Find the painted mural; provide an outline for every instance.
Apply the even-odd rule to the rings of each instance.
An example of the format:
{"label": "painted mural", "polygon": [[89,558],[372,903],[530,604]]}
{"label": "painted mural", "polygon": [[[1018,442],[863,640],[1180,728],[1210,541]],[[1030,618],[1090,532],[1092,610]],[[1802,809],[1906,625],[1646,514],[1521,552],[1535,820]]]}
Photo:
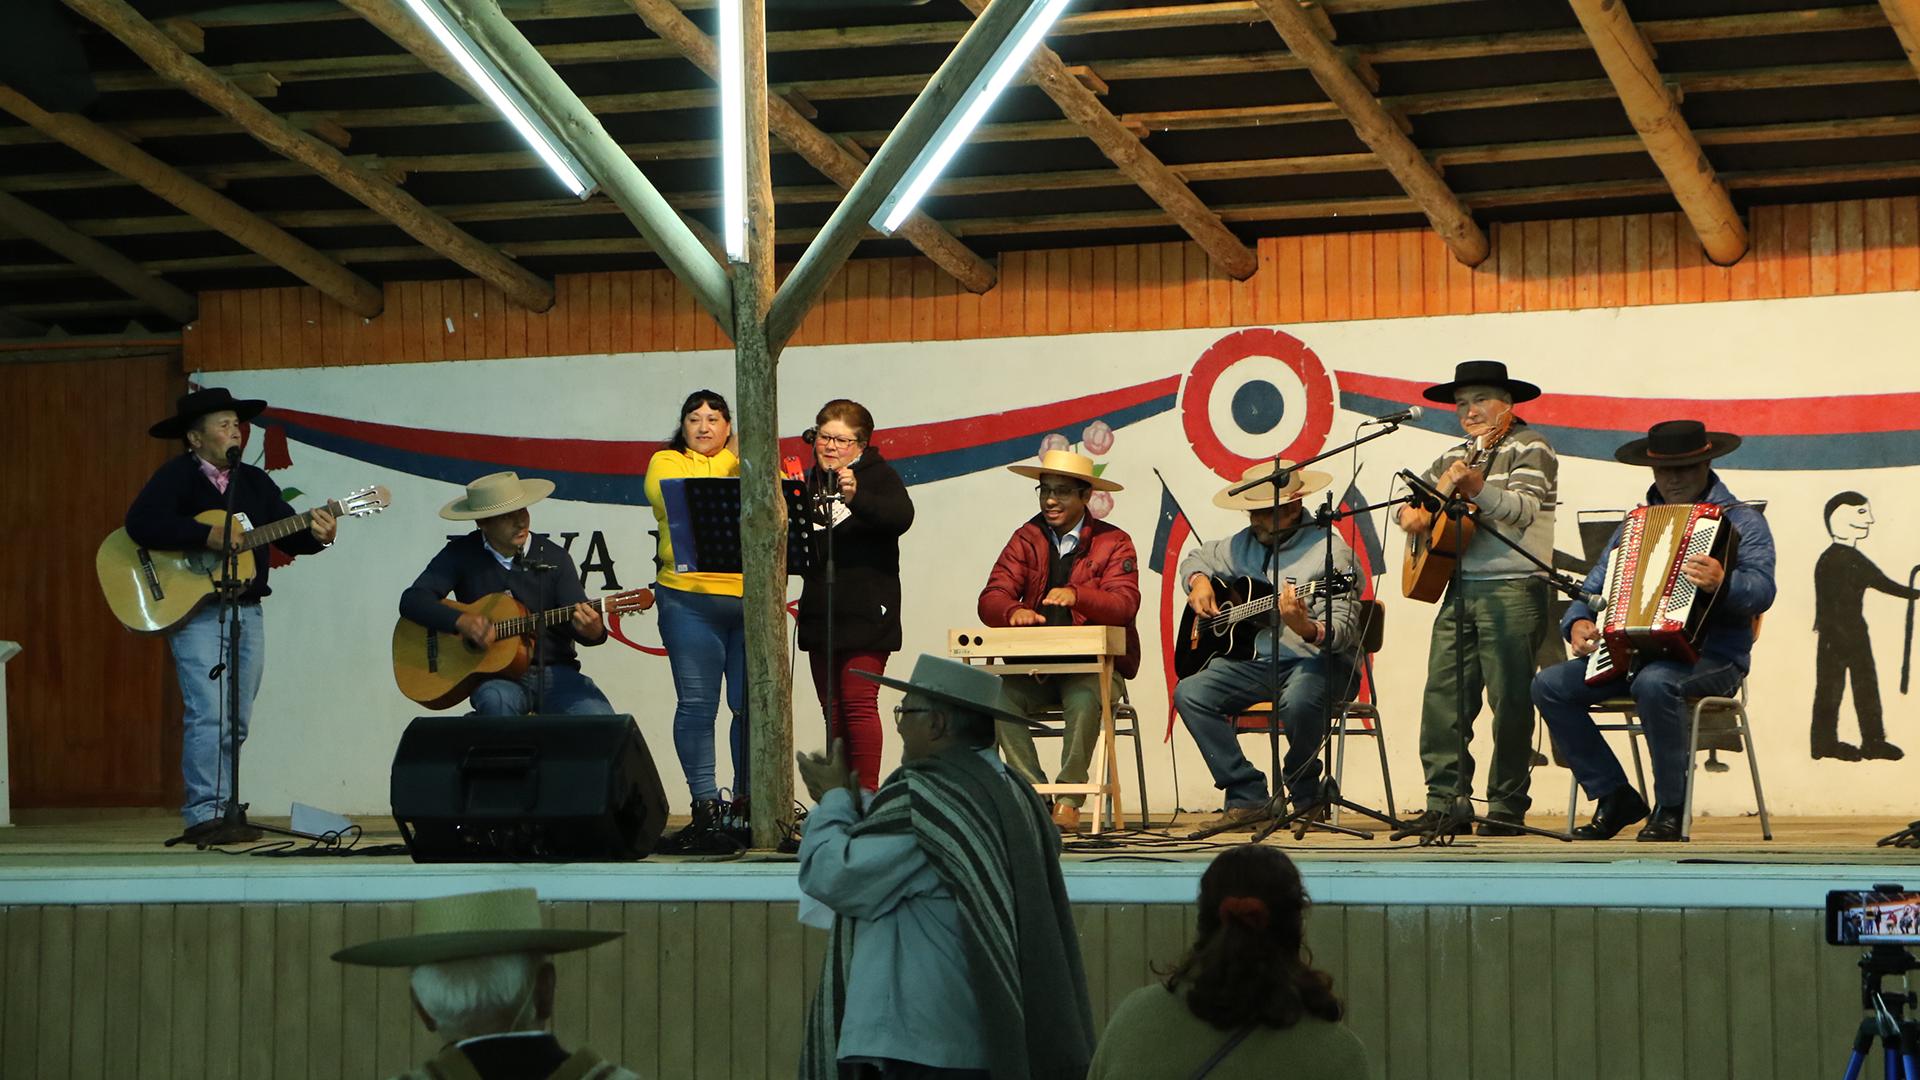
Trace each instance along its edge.
{"label": "painted mural", "polygon": [[[877,444],[910,486],[919,516],[902,543],[906,651],[939,651],[949,627],[974,624],[974,599],[1006,537],[1031,514],[1030,483],[1004,471],[1052,447],[1074,446],[1126,487],[1095,511],[1131,534],[1143,555],[1141,634],[1151,655],[1170,634],[1184,597],[1168,570],[1188,547],[1245,525],[1209,502],[1222,483],[1275,453],[1301,460],[1348,439],[1367,418],[1404,409],[1463,358],[1494,357],[1547,392],[1518,410],[1561,454],[1558,549],[1569,566],[1585,548],[1579,519],[1632,507],[1647,487],[1646,471],[1614,463],[1611,451],[1661,418],[1693,417],[1746,439],[1718,468],[1742,497],[1767,500],[1780,551],[1780,598],[1767,620],[1749,685],[1770,809],[1780,813],[1910,813],[1920,765],[1900,758],[1920,713],[1902,693],[1883,694],[1876,658],[1910,639],[1913,589],[1878,569],[1918,561],[1885,526],[1873,532],[1873,498],[1894,509],[1920,469],[1920,380],[1904,333],[1920,309],[1912,293],[1630,309],[1417,318],[1303,326],[793,348],[782,361],[782,454],[807,455],[798,437],[823,400],[852,395],[874,412]],[[302,560],[274,578],[268,671],[245,761],[251,800],[267,812],[294,799],[356,813],[383,812],[391,750],[415,708],[393,688],[385,653],[399,595],[449,533],[433,511],[476,475],[507,468],[557,483],[532,525],[573,554],[589,596],[652,581],[653,523],[640,482],[648,459],[672,430],[679,400],[697,386],[731,387],[730,353],[589,356],[228,373],[208,380],[269,401],[248,455],[313,500],[376,482],[394,490],[394,511],[342,540],[348,558]],[[1341,524],[1387,614],[1387,635],[1372,676],[1400,802],[1422,789],[1415,744],[1428,629],[1435,609],[1398,596],[1399,543],[1383,512]],[[650,612],[616,620],[609,645],[583,653],[583,665],[618,708],[638,718],[672,795],[685,796],[668,743],[673,691]],[[1422,467],[1459,436],[1451,413],[1436,409],[1396,434],[1315,466],[1335,473],[1332,501],[1351,506],[1393,497],[1396,470]],[[1170,716],[1146,756],[1153,807],[1219,805],[1193,744]],[[1701,778],[1699,808],[1718,815],[1753,811],[1746,769]],[[1170,664],[1146,664],[1131,691],[1148,715],[1169,701]],[[1349,755],[1346,790],[1378,806],[1384,793],[1370,754]],[[1536,814],[1564,800],[1568,773],[1543,765],[1533,775]],[[795,687],[797,737],[814,739],[810,687]],[[1858,742],[1836,729],[1843,704],[1858,718]]]}

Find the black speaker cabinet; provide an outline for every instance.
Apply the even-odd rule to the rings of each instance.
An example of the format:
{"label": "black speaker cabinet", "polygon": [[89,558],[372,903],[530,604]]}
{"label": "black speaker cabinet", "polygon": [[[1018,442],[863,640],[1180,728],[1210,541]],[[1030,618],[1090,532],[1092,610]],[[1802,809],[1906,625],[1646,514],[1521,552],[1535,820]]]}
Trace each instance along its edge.
{"label": "black speaker cabinet", "polygon": [[391,811],[415,862],[625,861],[647,856],[666,825],[666,802],[659,775],[631,715],[542,716],[422,716],[411,722],[400,740],[391,771]]}

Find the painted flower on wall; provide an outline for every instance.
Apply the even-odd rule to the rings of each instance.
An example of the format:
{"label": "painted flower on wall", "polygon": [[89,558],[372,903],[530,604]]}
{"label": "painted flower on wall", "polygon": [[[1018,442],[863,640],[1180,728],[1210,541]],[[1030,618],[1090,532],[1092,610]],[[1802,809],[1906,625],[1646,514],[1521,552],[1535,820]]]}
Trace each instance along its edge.
{"label": "painted flower on wall", "polygon": [[1095,491],[1088,498],[1087,502],[1088,512],[1097,520],[1103,520],[1110,514],[1114,507],[1114,500],[1112,495],[1105,491]]}
{"label": "painted flower on wall", "polygon": [[1047,452],[1057,450],[1069,450],[1071,445],[1064,434],[1058,433],[1052,433],[1043,437],[1036,455],[1037,458],[1043,458]]}
{"label": "painted flower on wall", "polygon": [[1086,451],[1092,455],[1101,455],[1110,451],[1114,443],[1114,431],[1105,421],[1095,420],[1083,430],[1081,440]]}

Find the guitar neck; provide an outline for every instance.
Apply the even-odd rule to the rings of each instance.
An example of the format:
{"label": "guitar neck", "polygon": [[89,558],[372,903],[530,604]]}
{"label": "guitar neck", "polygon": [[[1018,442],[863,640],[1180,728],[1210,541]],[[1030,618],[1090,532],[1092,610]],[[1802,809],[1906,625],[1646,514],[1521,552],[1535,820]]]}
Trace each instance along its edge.
{"label": "guitar neck", "polygon": [[[563,606],[499,621],[494,624],[500,638],[526,635],[571,620],[575,606],[570,604]],[[604,614],[604,598],[597,598],[585,602],[597,613]]]}
{"label": "guitar neck", "polygon": [[[307,511],[255,528],[241,535],[238,545],[240,550],[250,550],[311,528],[312,522],[312,511]],[[345,520],[347,516],[337,500],[329,500],[326,507],[338,520]]]}

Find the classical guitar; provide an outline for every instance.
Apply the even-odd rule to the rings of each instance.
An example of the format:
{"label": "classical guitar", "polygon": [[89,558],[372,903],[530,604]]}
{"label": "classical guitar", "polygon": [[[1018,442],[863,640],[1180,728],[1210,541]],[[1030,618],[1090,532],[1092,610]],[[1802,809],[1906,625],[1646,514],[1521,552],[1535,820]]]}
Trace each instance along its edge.
{"label": "classical guitar", "polygon": [[[1469,517],[1456,518],[1436,511],[1428,528],[1409,532],[1403,569],[1403,596],[1430,603],[1440,600],[1452,577],[1455,565],[1474,535],[1475,525]],[[1470,468],[1484,471],[1510,430],[1514,416],[1510,410],[1486,433],[1476,440],[1466,459]]]}
{"label": "classical guitar", "polygon": [[[472,646],[458,633],[440,632],[401,617],[392,633],[392,663],[397,686],[411,700],[436,710],[445,710],[465,700],[482,680],[495,677],[518,678],[531,665],[533,636],[541,629],[572,620],[574,605],[566,605],[531,614],[513,595],[500,591],[465,604],[446,598],[441,602],[458,611],[482,614],[494,624],[495,641],[485,649]],[[605,617],[643,612],[653,606],[654,596],[650,589],[642,588],[615,593],[586,602]]]}
{"label": "classical guitar", "polygon": [[[146,549],[135,543],[122,527],[104,539],[96,555],[96,571],[106,601],[116,617],[129,629],[142,633],[165,633],[191,617],[215,592],[223,554],[206,548],[177,551]],[[255,528],[242,515],[237,515],[237,579],[250,582],[255,573],[255,548],[311,528],[313,511],[307,511]],[[340,521],[376,514],[390,506],[391,494],[385,486],[370,486],[324,505]],[[227,520],[224,510],[208,510],[193,519],[212,530]]]}
{"label": "classical guitar", "polygon": [[[1274,609],[1278,592],[1268,583],[1247,577],[1211,578],[1221,611],[1217,615],[1201,617],[1189,606],[1184,608],[1174,644],[1174,667],[1177,678],[1186,678],[1201,670],[1213,657],[1224,656],[1234,659],[1252,659],[1257,635],[1271,624],[1265,616]],[[1296,596],[1305,599],[1326,595],[1340,595],[1352,590],[1356,579],[1353,573],[1336,573],[1332,579],[1317,579],[1295,587]]]}

